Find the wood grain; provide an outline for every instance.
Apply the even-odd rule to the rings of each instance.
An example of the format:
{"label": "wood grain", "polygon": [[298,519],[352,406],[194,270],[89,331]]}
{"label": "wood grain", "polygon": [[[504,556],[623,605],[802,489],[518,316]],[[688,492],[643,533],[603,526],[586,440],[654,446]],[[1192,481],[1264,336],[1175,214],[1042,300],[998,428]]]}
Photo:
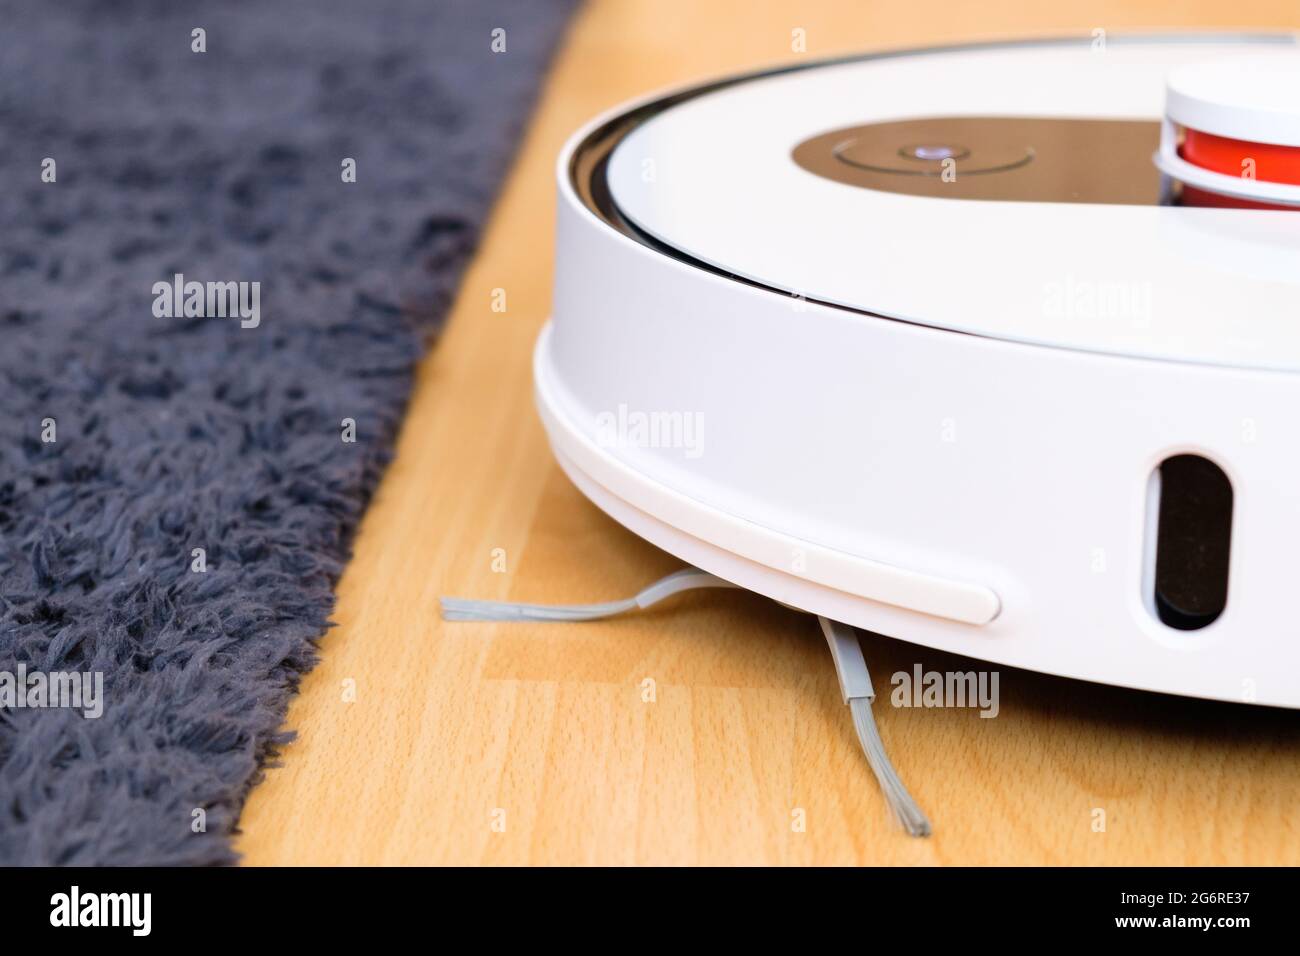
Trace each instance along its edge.
{"label": "wood grain", "polygon": [[[1295,2],[972,3],[602,0],[579,12],[546,87],[538,111],[441,342],[425,359],[395,459],[366,518],[339,590],[337,622],[288,717],[300,736],[247,802],[238,847],[249,864],[425,864],[1300,863],[1295,806],[1300,773],[1300,714],[1142,694],[1002,669],[1000,716],[981,720],[975,711],[877,708],[883,737],[905,779],[937,825],[931,840],[912,840],[893,827],[857,745],[815,622],[747,593],[697,593],[635,618],[587,625],[445,625],[438,618],[439,595],[566,602],[624,597],[678,564],[596,511],[554,465],[531,404],[530,354],[549,307],[553,213],[552,161],[568,133],[596,113],[653,88],[789,60],[792,29],[806,30],[809,57],[895,46],[1144,26],[1298,26]],[[878,675],[904,669],[958,670],[970,662],[893,640],[870,636],[863,646]],[[507,289],[507,313],[489,309],[494,288]],[[504,549],[506,572],[493,571],[493,549]],[[1095,809],[1105,810],[1106,830],[1094,832]],[[642,700],[646,678],[655,681],[655,701]],[[792,828],[795,810],[803,810],[807,829]]]}

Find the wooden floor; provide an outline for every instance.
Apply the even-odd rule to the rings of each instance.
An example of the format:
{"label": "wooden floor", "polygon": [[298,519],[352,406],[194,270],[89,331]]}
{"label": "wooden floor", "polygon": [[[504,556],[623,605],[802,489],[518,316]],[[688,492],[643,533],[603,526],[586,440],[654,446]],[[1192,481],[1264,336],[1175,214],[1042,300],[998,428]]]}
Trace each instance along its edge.
{"label": "wooden floor", "polygon": [[[806,30],[808,57],[893,46],[1138,26],[1297,26],[1300,7],[1289,2],[1030,4],[734,0],[598,0],[578,13],[445,335],[425,361],[395,460],[361,529],[354,559],[340,584],[337,622],[288,717],[300,736],[249,799],[238,846],[249,864],[414,864],[1299,863],[1300,714],[1147,695],[1002,669],[1000,716],[988,721],[969,711],[877,708],[883,737],[903,777],[936,823],[932,839],[912,840],[893,827],[855,740],[816,621],[742,593],[700,593],[636,618],[585,625],[444,625],[437,614],[439,595],[568,602],[624,597],[679,564],[607,519],[575,491],[554,464],[531,404],[530,353],[550,304],[554,157],[568,133],[597,112],[656,87],[792,59],[792,30]],[[878,675],[913,667],[953,670],[961,659],[873,636],[863,646]],[[507,313],[489,308],[495,287],[507,290]],[[656,682],[653,703],[642,700],[645,679]]]}

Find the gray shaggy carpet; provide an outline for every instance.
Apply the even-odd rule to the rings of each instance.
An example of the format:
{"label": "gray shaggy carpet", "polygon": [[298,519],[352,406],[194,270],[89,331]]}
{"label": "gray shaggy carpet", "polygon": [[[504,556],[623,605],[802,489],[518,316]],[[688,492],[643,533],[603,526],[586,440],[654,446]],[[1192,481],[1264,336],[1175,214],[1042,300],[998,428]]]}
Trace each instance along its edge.
{"label": "gray shaggy carpet", "polygon": [[[0,0],[0,447],[0,673],[103,673],[103,716],[64,707],[0,706],[0,865],[230,864],[232,834],[247,790],[290,735],[282,726],[290,696],[313,663],[354,529],[385,464],[421,352],[453,294],[571,6],[570,0],[321,0],[201,3]],[[231,317],[156,317],[153,285],[178,273],[188,280],[260,282],[260,324],[250,329]],[[341,181],[345,158],[356,160],[356,183]],[[206,52],[193,52],[193,29],[206,30]],[[490,49],[496,28],[505,29],[505,53]],[[343,419],[354,419],[356,442],[343,442]],[[53,183],[42,181],[45,158],[55,159]]]}

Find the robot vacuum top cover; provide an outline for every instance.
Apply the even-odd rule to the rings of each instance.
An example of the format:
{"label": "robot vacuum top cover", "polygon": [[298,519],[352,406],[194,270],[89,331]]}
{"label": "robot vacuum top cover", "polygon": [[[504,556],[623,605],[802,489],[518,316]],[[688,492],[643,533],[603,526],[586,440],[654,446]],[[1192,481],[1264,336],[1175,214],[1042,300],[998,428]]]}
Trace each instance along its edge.
{"label": "robot vacuum top cover", "polygon": [[[1168,76],[1181,68],[1227,61],[1247,76],[1270,63],[1300,61],[1294,42],[1109,42],[1101,52],[1088,44],[1033,44],[889,57],[797,70],[733,85],[680,103],[641,124],[616,147],[608,165],[609,188],[620,212],[645,233],[704,262],[778,290],[907,321],[1010,340],[1104,352],[1248,367],[1300,370],[1300,336],[1295,333],[1300,276],[1300,230],[1286,211],[1242,216],[1239,210],[1195,210],[1163,203],[1156,164]],[[860,132],[881,123],[892,141],[873,151]],[[869,164],[866,188],[844,189],[847,176]],[[1100,296],[1090,307],[1071,295],[1091,282]],[[1300,118],[1300,72],[1289,87],[1294,114]]]}

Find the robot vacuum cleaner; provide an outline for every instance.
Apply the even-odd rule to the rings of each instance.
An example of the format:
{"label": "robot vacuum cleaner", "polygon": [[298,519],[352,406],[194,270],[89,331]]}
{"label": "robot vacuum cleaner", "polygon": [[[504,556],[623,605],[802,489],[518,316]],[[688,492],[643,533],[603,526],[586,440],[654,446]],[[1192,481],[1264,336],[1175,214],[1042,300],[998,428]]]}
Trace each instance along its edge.
{"label": "robot vacuum cleaner", "polygon": [[558,243],[553,317],[536,346],[536,402],[558,461],[585,496],[635,533],[716,577],[831,620],[983,661],[1142,690],[1300,708],[1300,560],[1300,49],[1295,35],[1221,34],[1063,40],[888,52],[750,75],[648,98],[600,118],[571,138],[559,160]]}

